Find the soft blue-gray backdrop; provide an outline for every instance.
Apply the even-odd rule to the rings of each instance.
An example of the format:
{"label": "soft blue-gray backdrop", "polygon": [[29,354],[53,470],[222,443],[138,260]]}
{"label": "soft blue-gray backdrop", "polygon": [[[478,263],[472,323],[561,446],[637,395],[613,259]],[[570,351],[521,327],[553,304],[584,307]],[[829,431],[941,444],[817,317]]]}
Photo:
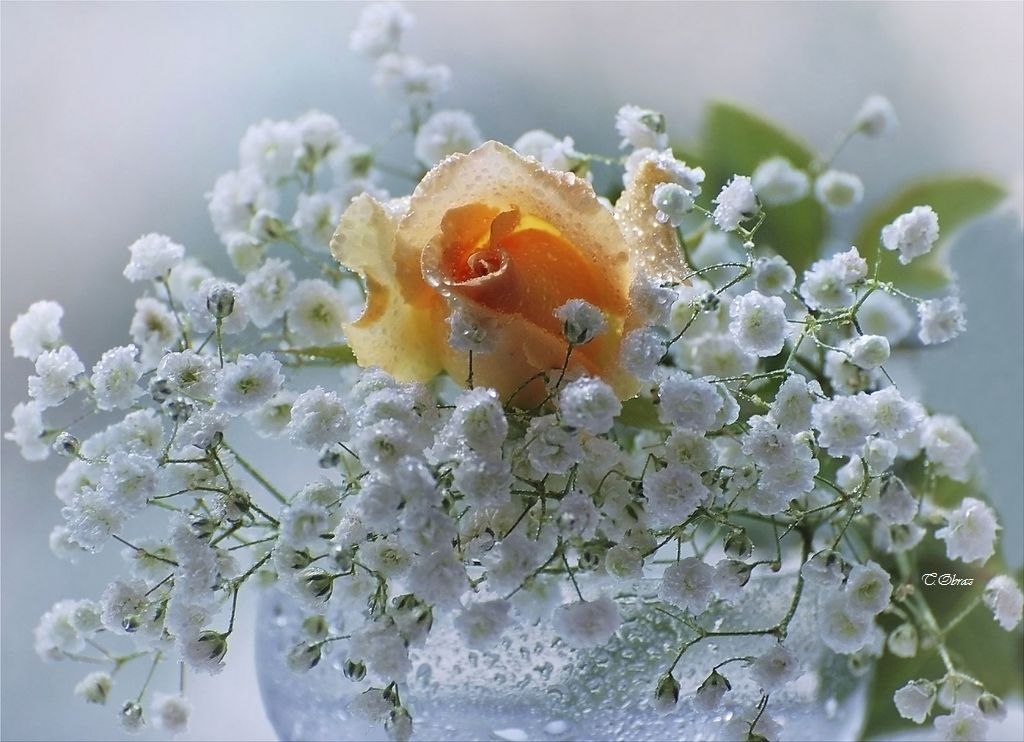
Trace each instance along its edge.
{"label": "soft blue-gray backdrop", "polygon": [[[347,54],[346,37],[360,6],[351,4],[302,3],[2,3],[2,324],[6,327],[31,301],[50,296],[65,304],[65,332],[87,364],[125,338],[136,289],[120,279],[128,244],[145,231],[162,231],[223,265],[222,253],[207,222],[203,196],[218,174],[235,165],[237,141],[247,125],[263,117],[292,117],[313,106],[336,115],[353,134],[370,141],[392,112],[368,84],[369,65]],[[1021,3],[745,3],[417,3],[409,50],[454,68],[454,90],[444,103],[474,111],[486,136],[509,141],[533,126],[575,136],[581,150],[612,152],[617,144],[611,120],[620,103],[633,102],[665,110],[674,135],[693,135],[703,101],[721,95],[750,105],[803,133],[814,145],[825,149],[867,93],[884,92],[897,106],[903,129],[885,142],[855,141],[840,164],[856,163],[873,201],[907,177],[949,169],[971,169],[1016,183],[1018,215],[1022,166],[1024,7]],[[969,309],[970,334],[951,346],[921,355],[913,364],[931,402],[962,416],[979,438],[992,494],[1003,516],[1007,551],[1014,563],[1022,561],[1022,241],[1018,216],[1009,211],[964,233],[955,261]],[[54,599],[98,594],[105,582],[98,568],[63,564],[49,554],[45,539],[60,510],[50,488],[60,462],[28,467],[6,442],[2,448],[2,738],[7,739],[104,739],[119,736],[110,715],[72,699],[71,688],[87,667],[42,666],[31,649],[31,628]],[[251,621],[243,621],[232,662],[220,678],[191,682],[196,710],[190,739],[269,739],[273,735],[260,710],[249,651]],[[5,343],[2,355],[2,427],[23,397],[27,363],[13,360]]]}

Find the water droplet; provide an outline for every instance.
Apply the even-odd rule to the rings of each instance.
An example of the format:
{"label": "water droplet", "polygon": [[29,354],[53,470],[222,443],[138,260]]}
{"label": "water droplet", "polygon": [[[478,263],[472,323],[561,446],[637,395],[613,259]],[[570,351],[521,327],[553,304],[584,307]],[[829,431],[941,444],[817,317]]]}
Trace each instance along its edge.
{"label": "water droplet", "polygon": [[508,728],[506,729],[494,730],[493,733],[497,738],[511,742],[527,742],[530,738],[528,734],[523,730],[518,728]]}
{"label": "water droplet", "polygon": [[569,723],[563,720],[554,720],[545,725],[544,730],[545,733],[552,736],[562,735],[569,731],[570,726]]}

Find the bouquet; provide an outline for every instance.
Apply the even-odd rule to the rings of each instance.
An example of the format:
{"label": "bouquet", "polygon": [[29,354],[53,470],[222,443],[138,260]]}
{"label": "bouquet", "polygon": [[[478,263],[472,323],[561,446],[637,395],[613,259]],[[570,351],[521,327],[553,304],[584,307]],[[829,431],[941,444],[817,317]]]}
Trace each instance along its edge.
{"label": "bouquet", "polygon": [[[59,600],[39,621],[34,644],[43,660],[98,663],[74,690],[85,702],[114,705],[124,731],[153,723],[173,734],[187,727],[186,673],[218,673],[229,653],[239,591],[273,581],[306,611],[288,663],[299,674],[332,654],[361,691],[349,710],[382,724],[394,740],[415,737],[417,708],[403,694],[414,654],[439,620],[451,621],[468,648],[495,648],[510,627],[542,622],[571,647],[603,646],[621,627],[620,605],[644,579],[657,579],[657,609],[690,633],[649,684],[650,714],[673,713],[684,696],[707,710],[728,705],[733,673],[750,673],[761,689],[760,702],[731,716],[715,734],[770,740],[786,732],[772,717],[772,695],[801,675],[789,622],[813,585],[820,614],[820,639],[859,673],[878,665],[875,715],[931,724],[946,739],[980,739],[989,720],[1004,715],[1005,676],[988,677],[956,637],[970,624],[987,633],[1018,631],[1024,596],[995,556],[998,524],[978,485],[977,444],[957,420],[907,397],[885,369],[891,356],[951,341],[966,328],[965,313],[943,253],[955,226],[999,202],[1001,187],[981,178],[949,177],[914,186],[865,219],[855,244],[823,255],[831,216],[858,208],[864,185],[836,164],[852,138],[881,139],[897,122],[887,99],[869,97],[831,153],[817,156],[791,135],[735,105],[713,104],[703,145],[693,151],[671,144],[663,115],[628,104],[615,117],[622,153],[581,153],[573,139],[534,129],[510,145],[484,140],[469,112],[437,108],[452,73],[401,51],[412,17],[397,4],[369,5],[351,36],[352,50],[372,60],[374,83],[400,103],[402,114],[387,136],[411,142],[411,163],[393,166],[321,111],[253,125],[241,140],[239,168],[220,177],[208,195],[210,217],[239,276],[218,277],[167,235],[147,234],[132,243],[124,277],[142,285],[126,345],[107,350],[88,370],[61,332],[61,305],[36,302],[10,327],[14,353],[35,365],[8,437],[30,461],[64,455],[69,463],[55,483],[64,518],[49,536],[53,552],[73,562],[118,547],[125,566],[99,597]],[[707,616],[736,602],[753,576],[767,572],[789,575],[790,609],[779,622],[722,627]],[[773,648],[758,656],[730,656],[688,687],[675,672],[691,648],[725,634],[770,636]],[[235,441],[243,427],[281,441],[281,459],[306,456],[309,484],[295,492],[274,485],[275,461],[252,461]],[[975,585],[964,603],[945,605],[921,586],[948,559]],[[127,663],[150,663],[143,688],[121,688],[116,675]],[[382,175],[408,178],[411,194],[388,193]],[[592,175],[614,171],[615,186],[598,196]]]}

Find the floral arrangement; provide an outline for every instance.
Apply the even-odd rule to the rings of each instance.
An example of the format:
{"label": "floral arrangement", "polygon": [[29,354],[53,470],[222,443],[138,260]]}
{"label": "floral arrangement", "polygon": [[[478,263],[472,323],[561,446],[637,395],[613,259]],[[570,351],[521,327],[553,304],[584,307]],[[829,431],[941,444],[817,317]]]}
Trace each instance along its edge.
{"label": "floral arrangement", "polygon": [[[866,219],[856,244],[823,256],[829,215],[855,210],[864,193],[858,176],[833,167],[849,140],[882,138],[897,122],[885,98],[869,98],[831,154],[818,157],[781,130],[732,105],[713,105],[705,145],[691,154],[670,145],[663,115],[625,105],[614,120],[625,154],[608,157],[579,152],[573,139],[530,130],[511,146],[484,140],[469,113],[435,108],[451,73],[400,51],[412,19],[398,4],[369,5],[351,37],[352,50],[374,60],[374,82],[404,106],[392,135],[410,137],[417,170],[391,167],[322,112],[255,124],[241,140],[239,169],[220,176],[208,196],[210,217],[241,278],[219,278],[167,236],[149,233],[132,244],[124,277],[145,287],[129,329],[132,344],[110,349],[88,370],[61,333],[62,306],[41,300],[16,319],[10,333],[14,354],[35,363],[27,402],[17,405],[9,437],[31,461],[56,453],[69,459],[55,486],[64,517],[49,537],[55,555],[73,562],[106,548],[121,548],[125,569],[97,599],[60,600],[42,617],[34,639],[41,658],[105,664],[81,680],[74,693],[99,705],[118,692],[120,724],[131,733],[151,722],[174,734],[188,724],[185,672],[218,673],[230,649],[239,590],[274,580],[309,612],[288,662],[299,673],[333,653],[363,691],[351,710],[382,723],[395,740],[413,737],[416,711],[401,696],[413,651],[430,640],[432,623],[448,616],[470,648],[494,647],[510,625],[545,621],[571,646],[601,646],[619,629],[619,601],[645,576],[657,578],[660,608],[693,633],[650,684],[651,713],[672,711],[683,694],[708,709],[727,701],[733,668],[748,667],[762,688],[761,702],[731,722],[741,737],[776,738],[770,694],[799,675],[788,625],[809,583],[820,589],[821,640],[861,672],[880,662],[889,709],[950,739],[981,739],[989,719],[1003,715],[1004,678],[978,675],[954,637],[974,620],[987,632],[1017,630],[1024,600],[1015,579],[999,571],[996,515],[978,491],[975,441],[957,420],[907,397],[885,371],[890,356],[953,340],[967,325],[941,246],[957,224],[997,203],[1001,189],[983,179],[949,178],[918,184]],[[703,619],[710,608],[735,601],[753,575],[789,569],[793,605],[780,623],[729,628],[778,640],[768,653],[721,662],[697,687],[682,687],[673,672],[690,647],[724,632]],[[255,464],[238,449],[233,431],[243,426],[309,454],[310,483],[295,493],[274,486],[274,462]],[[945,558],[980,582],[963,605],[938,606],[917,582],[921,571]],[[152,664],[144,687],[115,691],[116,675],[129,661]],[[591,179],[601,168],[621,168],[621,187],[597,196]],[[397,197],[380,186],[385,173],[410,177],[412,194]]]}

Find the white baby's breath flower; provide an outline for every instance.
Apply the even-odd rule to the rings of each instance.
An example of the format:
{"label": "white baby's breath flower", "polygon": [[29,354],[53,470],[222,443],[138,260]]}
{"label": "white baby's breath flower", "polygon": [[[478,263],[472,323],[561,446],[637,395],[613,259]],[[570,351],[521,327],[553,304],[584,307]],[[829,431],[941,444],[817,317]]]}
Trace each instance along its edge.
{"label": "white baby's breath flower", "polygon": [[923,301],[918,304],[918,314],[920,325],[918,336],[922,343],[929,345],[945,343],[961,334],[967,327],[964,315],[964,307],[957,296],[953,295],[942,298]]}
{"label": "white baby's breath flower", "polygon": [[888,360],[890,353],[890,347],[888,339],[879,335],[863,335],[858,337],[850,343],[847,349],[850,355],[850,361],[855,365],[863,369],[869,370],[879,367]]}
{"label": "white baby's breath flower", "polygon": [[153,697],[151,708],[151,713],[157,727],[173,735],[180,734],[187,730],[189,718],[191,713],[191,706],[185,697],[178,695],[173,695],[157,692]]}
{"label": "white baby's breath flower", "polygon": [[788,649],[782,645],[777,645],[757,658],[752,665],[752,675],[764,693],[771,693],[781,688],[798,677],[801,672],[800,664],[795,655]]}
{"label": "white baby's breath flower", "polygon": [[292,218],[292,225],[299,234],[306,246],[318,252],[324,253],[329,251],[329,244],[345,206],[335,193],[319,193],[305,194],[298,195],[295,212]]}
{"label": "white baby's breath flower", "polygon": [[435,113],[422,125],[416,135],[414,143],[414,152],[418,161],[426,167],[431,167],[452,154],[468,152],[481,144],[483,140],[475,121],[469,113],[461,110],[442,110]]}
{"label": "white baby's breath flower", "polygon": [[775,296],[788,293],[794,288],[796,276],[795,272],[785,259],[781,256],[775,256],[758,258],[754,263],[753,270],[756,290],[762,294],[770,296]]}
{"label": "white baby's breath flower", "polygon": [[377,59],[373,79],[375,86],[398,100],[415,107],[430,103],[449,89],[452,71],[445,65],[439,64],[428,65],[418,58],[408,55],[389,53]]}
{"label": "white baby's breath flower", "polygon": [[939,739],[951,742],[974,742],[987,738],[988,724],[976,706],[965,703],[957,703],[950,715],[936,717],[934,721],[934,727]]}
{"label": "white baby's breath flower", "polygon": [[23,403],[18,403],[12,410],[13,428],[4,434],[4,438],[18,444],[22,457],[29,461],[40,461],[45,459],[49,456],[51,449],[48,440],[43,439],[46,430],[42,417],[44,406],[35,401],[31,401]]}
{"label": "white baby's breath flower", "polygon": [[666,339],[659,333],[650,329],[639,329],[631,331],[624,336],[620,352],[623,367],[638,378],[644,380],[651,380],[654,376],[661,359],[666,353]]}
{"label": "white baby's breath flower", "polygon": [[135,312],[131,321],[129,332],[134,343],[140,350],[140,360],[145,370],[155,368],[164,354],[173,344],[180,333],[173,314],[165,303],[151,297],[142,297],[135,301]]}
{"label": "white baby's breath flower", "polygon": [[460,612],[454,620],[455,627],[469,648],[482,650],[489,649],[495,645],[504,631],[512,623],[509,615],[510,605],[508,601],[499,599],[471,603]]}
{"label": "white baby's breath flower", "polygon": [[871,138],[879,138],[888,135],[898,124],[894,108],[888,99],[880,95],[872,95],[865,100],[855,118],[853,125],[854,129]]}
{"label": "white baby's breath flower", "polygon": [[678,183],[660,183],[654,190],[652,197],[652,203],[657,210],[655,217],[658,222],[670,224],[674,227],[678,227],[686,216],[693,210],[694,202],[693,195]]}
{"label": "white baby's breath flower", "polygon": [[873,428],[870,405],[866,397],[838,397],[834,399],[818,400],[812,408],[813,427],[819,431],[819,443],[822,447],[827,448],[832,456],[841,456],[856,455],[865,443]]}
{"label": "white baby's breath flower", "polygon": [[207,195],[209,211],[214,229],[222,240],[235,233],[248,231],[254,213],[260,210],[272,210],[277,206],[278,198],[276,192],[266,184],[254,166],[222,174]]}
{"label": "white baby's breath flower", "polygon": [[736,298],[730,305],[730,331],[741,347],[748,352],[763,357],[774,356],[781,351],[786,339],[788,326],[785,311],[785,303],[781,298],[774,296],[769,297],[755,291],[751,291]]}
{"label": "white baby's breath flower", "polygon": [[327,391],[318,386],[299,395],[293,402],[287,430],[292,442],[299,446],[316,450],[343,439],[347,426],[347,414],[340,398],[336,393]]}
{"label": "white baby's breath flower", "polygon": [[157,376],[167,382],[171,389],[185,394],[189,397],[202,400],[211,396],[220,376],[220,370],[215,359],[209,356],[199,355],[191,349],[179,352],[168,353],[162,357],[157,368]]}
{"label": "white baby's breath flower", "polygon": [[939,473],[957,481],[964,482],[969,480],[972,472],[972,466],[977,455],[978,447],[969,432],[965,430],[956,418],[946,415],[932,415],[925,421],[922,430],[922,443],[929,461],[934,465]]}
{"label": "white baby's breath flower", "polygon": [[454,305],[448,317],[447,322],[450,329],[449,344],[456,350],[481,354],[492,351],[495,341],[493,322],[472,309],[469,305],[461,302]]}
{"label": "white baby's breath flower", "polygon": [[716,226],[725,231],[733,231],[743,222],[756,216],[760,208],[750,177],[735,175],[722,189],[714,201],[716,207],[713,216]]}
{"label": "white baby's breath flower", "polygon": [[252,167],[269,184],[273,186],[283,179],[294,173],[302,152],[302,144],[299,131],[293,122],[264,120],[249,127],[239,145],[239,160],[243,169]]}
{"label": "white baby's breath flower", "polygon": [[909,212],[903,214],[881,230],[881,244],[889,251],[899,250],[899,263],[907,265],[913,258],[929,253],[939,236],[938,217],[930,206],[916,206]]}
{"label": "white baby's breath flower", "polygon": [[844,593],[838,592],[822,597],[819,610],[821,638],[827,646],[837,653],[852,654],[867,646],[871,639],[873,624],[872,617],[851,610]]}
{"label": "white baby's breath flower", "polygon": [[930,713],[936,697],[936,687],[932,682],[925,680],[915,680],[909,682],[895,692],[893,698],[897,710],[900,716],[921,725]]}
{"label": "white baby's breath flower", "polygon": [[93,390],[93,395],[98,408],[102,410],[123,409],[130,407],[143,392],[137,383],[141,377],[142,367],[136,360],[137,348],[133,345],[109,349],[95,365],[90,380]]}
{"label": "white baby's breath flower", "polygon": [[84,678],[75,686],[74,693],[88,703],[97,704],[105,704],[112,686],[112,679],[109,673],[101,671],[91,673]]}
{"label": "white baby's breath flower", "polygon": [[347,320],[347,309],[345,300],[339,291],[321,279],[300,281],[291,292],[289,300],[289,326],[297,334],[314,344],[327,345],[342,341],[344,337],[342,326]]}
{"label": "white baby's breath flower", "polygon": [[620,147],[664,149],[668,144],[668,136],[665,130],[665,116],[658,112],[633,105],[624,105],[616,112],[615,127],[619,135],[623,137]]}
{"label": "white baby's breath flower", "polygon": [[1000,575],[991,579],[986,586],[983,595],[984,602],[992,611],[995,618],[1002,628],[1010,632],[1021,622],[1024,609],[1024,595],[1012,577]]}
{"label": "white baby's breath flower", "polygon": [[865,564],[854,566],[847,580],[845,591],[848,606],[851,612],[857,615],[874,616],[880,613],[888,606],[892,592],[891,580],[889,575],[877,562],[870,561]]}
{"label": "white baby's breath flower", "polygon": [[689,613],[699,614],[706,610],[712,598],[715,575],[715,569],[700,559],[692,557],[687,557],[666,567],[659,588],[659,598]]}
{"label": "white baby's breath flower", "polygon": [[37,358],[35,364],[36,375],[28,377],[28,393],[42,408],[58,406],[74,392],[77,381],[86,369],[72,348],[66,345],[56,350],[43,352]]}
{"label": "white baby's breath flower", "polygon": [[520,154],[525,157],[531,157],[541,162],[544,152],[561,140],[545,130],[535,129],[526,132],[519,137],[512,146]]}
{"label": "white baby's breath flower", "polygon": [[353,52],[371,58],[375,58],[387,53],[397,51],[404,35],[414,24],[414,17],[410,14],[397,2],[376,2],[368,5],[363,9],[349,39],[349,47]]}
{"label": "white baby's breath flower", "polygon": [[239,356],[235,362],[225,363],[217,389],[217,405],[227,413],[239,414],[252,410],[269,401],[280,388],[283,382],[280,363],[270,353],[263,353],[258,356],[248,354]]}
{"label": "white baby's breath flower", "polygon": [[592,304],[582,299],[571,299],[554,311],[555,318],[561,321],[565,338],[573,345],[584,345],[607,330],[607,322],[603,312]]}
{"label": "white baby's breath flower", "polygon": [[862,201],[864,190],[860,178],[851,173],[830,169],[818,176],[814,184],[814,191],[816,199],[831,212],[840,213],[849,211]]}
{"label": "white baby's breath flower", "polygon": [[993,510],[983,502],[967,496],[954,511],[950,511],[946,518],[946,526],[935,531],[935,537],[945,541],[947,556],[952,559],[959,559],[967,563],[978,562],[983,564],[994,552],[996,533],[1000,528]]}
{"label": "white baby's breath flower", "polygon": [[618,607],[615,601],[607,596],[603,595],[595,600],[588,601],[581,600],[577,602],[563,605],[556,609],[552,617],[552,624],[557,634],[573,647],[592,647],[606,644],[622,622]]}
{"label": "white baby's breath flower", "polygon": [[287,308],[296,280],[286,261],[270,258],[258,269],[248,274],[240,290],[249,315],[254,325],[259,328],[265,328],[280,318]]}
{"label": "white baby's breath flower", "polygon": [[122,274],[131,282],[164,278],[184,258],[184,247],[174,242],[167,236],[155,233],[151,233],[141,237],[130,246],[131,258]]}
{"label": "white baby's breath flower", "polygon": [[617,396],[608,384],[596,378],[585,377],[576,380],[565,386],[559,394],[559,410],[564,422],[571,427],[580,428],[594,435],[602,435],[610,430],[616,417],[621,411],[621,404]]}
{"label": "white baby's breath flower", "polygon": [[701,432],[713,430],[717,414],[724,404],[714,385],[703,379],[695,379],[685,372],[677,372],[664,379],[659,390],[660,401],[659,410],[659,417],[662,421],[680,428]]}
{"label": "white baby's breath flower", "polygon": [[793,203],[802,199],[807,195],[810,189],[809,179],[806,173],[794,167],[787,158],[776,156],[761,162],[753,172],[751,178],[751,184],[759,199],[768,206],[779,206]]}
{"label": "white baby's breath flower", "polygon": [[60,324],[64,311],[60,304],[52,301],[37,301],[16,318],[10,329],[10,338],[14,356],[26,358],[34,362],[39,355],[47,350],[53,350],[61,346],[61,329]]}

